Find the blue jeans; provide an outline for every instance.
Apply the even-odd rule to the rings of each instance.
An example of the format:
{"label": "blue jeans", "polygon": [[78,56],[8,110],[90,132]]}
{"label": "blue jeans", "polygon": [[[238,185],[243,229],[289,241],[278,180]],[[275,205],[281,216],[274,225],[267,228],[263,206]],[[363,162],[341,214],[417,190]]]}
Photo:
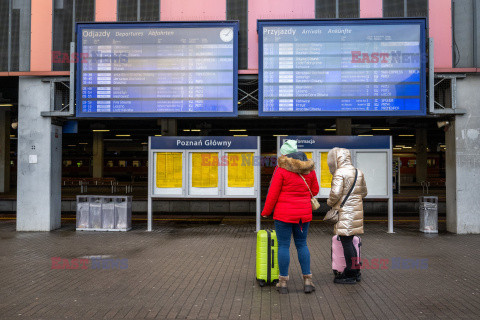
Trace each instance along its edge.
{"label": "blue jeans", "polygon": [[290,259],[290,255],[289,251],[292,232],[293,234],[294,242],[297,250],[299,262],[301,266],[302,272],[305,275],[311,274],[310,267],[310,255],[306,240],[309,226],[309,222],[302,224],[302,230],[299,223],[287,223],[280,221],[274,220],[278,244],[278,261],[280,276],[288,276],[288,272]]}

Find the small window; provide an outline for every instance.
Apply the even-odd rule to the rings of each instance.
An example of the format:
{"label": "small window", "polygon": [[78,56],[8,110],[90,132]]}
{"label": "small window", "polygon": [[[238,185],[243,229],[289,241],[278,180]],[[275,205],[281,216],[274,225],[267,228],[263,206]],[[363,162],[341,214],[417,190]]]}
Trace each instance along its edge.
{"label": "small window", "polygon": [[160,0],[118,0],[117,5],[117,21],[159,21],[160,7]]}
{"label": "small window", "polygon": [[[53,25],[53,49],[52,62],[54,71],[69,71],[70,42],[74,42],[74,19],[76,22],[83,21],[94,21],[94,0],[78,0],[72,1],[54,0]],[[75,17],[73,16],[74,12],[73,7],[75,7]]]}
{"label": "small window", "polygon": [[349,18],[359,18],[359,0],[316,0],[315,17],[319,19]]}
{"label": "small window", "polygon": [[118,14],[117,20],[120,21],[137,21],[137,15],[138,5],[137,0],[118,0],[117,7],[117,16]]}
{"label": "small window", "polygon": [[410,17],[427,17],[428,15],[428,0],[407,0],[407,16]]}
{"label": "small window", "polygon": [[428,17],[428,0],[383,0],[383,17]]}
{"label": "small window", "polygon": [[159,21],[160,17],[159,18],[160,1],[158,0],[140,0],[140,21]]}
{"label": "small window", "polygon": [[316,0],[316,18],[322,19],[331,19],[336,18],[336,0]]}
{"label": "small window", "polygon": [[339,0],[339,18],[358,18],[359,16],[359,1],[357,0]]}
{"label": "small window", "polygon": [[405,0],[383,0],[383,16],[386,17],[404,17],[405,15]]}

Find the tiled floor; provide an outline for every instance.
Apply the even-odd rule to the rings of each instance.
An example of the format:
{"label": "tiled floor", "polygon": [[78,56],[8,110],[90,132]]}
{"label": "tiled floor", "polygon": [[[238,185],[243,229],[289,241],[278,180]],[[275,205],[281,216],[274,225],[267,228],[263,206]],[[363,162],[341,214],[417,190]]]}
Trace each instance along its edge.
{"label": "tiled floor", "polygon": [[[480,235],[462,236],[444,233],[429,236],[420,234],[412,224],[397,225],[395,234],[387,234],[385,224],[367,223],[363,243],[363,259],[390,259],[387,269],[363,270],[363,281],[353,286],[334,285],[330,264],[330,249],[331,227],[323,224],[312,224],[308,240],[312,258],[312,270],[317,288],[315,293],[306,296],[302,291],[301,274],[294,247],[292,248],[290,294],[281,296],[271,287],[260,288],[255,281],[255,241],[254,224],[231,220],[222,224],[214,223],[157,222],[154,232],[146,232],[144,223],[136,222],[134,230],[124,233],[75,232],[72,222],[65,222],[61,230],[43,233],[16,232],[14,220],[0,220],[0,319],[62,319],[67,318],[90,319],[152,318],[209,319],[404,319],[472,319],[480,317]],[[92,263],[88,264],[88,269],[52,269],[52,257],[71,259],[91,256],[101,256],[112,259],[128,259],[128,269],[92,269]],[[428,259],[428,269],[393,269],[392,258],[417,259]]]}

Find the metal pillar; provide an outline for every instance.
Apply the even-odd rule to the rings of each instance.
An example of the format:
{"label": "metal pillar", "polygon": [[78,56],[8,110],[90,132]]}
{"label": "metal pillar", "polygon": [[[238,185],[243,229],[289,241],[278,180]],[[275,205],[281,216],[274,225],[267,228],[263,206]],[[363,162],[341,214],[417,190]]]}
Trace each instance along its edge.
{"label": "metal pillar", "polygon": [[339,135],[350,135],[352,134],[351,123],[351,118],[337,118],[336,121],[336,134]]}
{"label": "metal pillar", "polygon": [[175,119],[161,119],[160,118],[159,123],[161,127],[161,131],[163,136],[176,136],[177,134],[177,120]]}
{"label": "metal pillar", "polygon": [[10,191],[10,124],[10,111],[5,108],[1,108],[0,111],[0,193],[6,192]]}
{"label": "metal pillar", "polygon": [[420,129],[416,129],[416,181],[419,182],[427,180],[427,129],[423,128],[418,128]]}
{"label": "metal pillar", "polygon": [[37,77],[19,77],[18,131],[18,155],[17,210],[17,231],[48,231],[61,227],[61,178],[62,156],[62,128],[52,123],[51,118],[41,116],[41,112],[50,110],[50,84]]}
{"label": "metal pillar", "polygon": [[101,132],[94,132],[93,135],[93,178],[99,178],[103,177],[104,159],[104,148],[103,133]]}

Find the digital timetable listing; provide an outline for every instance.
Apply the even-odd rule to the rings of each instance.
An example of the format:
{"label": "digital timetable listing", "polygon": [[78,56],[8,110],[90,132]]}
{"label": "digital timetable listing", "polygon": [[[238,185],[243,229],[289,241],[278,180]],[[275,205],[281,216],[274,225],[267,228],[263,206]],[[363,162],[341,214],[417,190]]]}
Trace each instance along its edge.
{"label": "digital timetable listing", "polygon": [[425,21],[421,19],[345,21],[340,22],[311,20],[287,21],[259,21],[259,116],[346,115],[369,115],[386,113],[394,111],[396,115],[420,115],[426,113],[424,104],[426,83],[425,74]]}
{"label": "digital timetable listing", "polygon": [[237,112],[237,44],[238,22],[220,22],[218,23],[177,23],[135,24],[77,24],[77,30],[79,51],[85,56],[77,68],[77,93],[77,117],[180,116],[193,116],[235,116]]}

